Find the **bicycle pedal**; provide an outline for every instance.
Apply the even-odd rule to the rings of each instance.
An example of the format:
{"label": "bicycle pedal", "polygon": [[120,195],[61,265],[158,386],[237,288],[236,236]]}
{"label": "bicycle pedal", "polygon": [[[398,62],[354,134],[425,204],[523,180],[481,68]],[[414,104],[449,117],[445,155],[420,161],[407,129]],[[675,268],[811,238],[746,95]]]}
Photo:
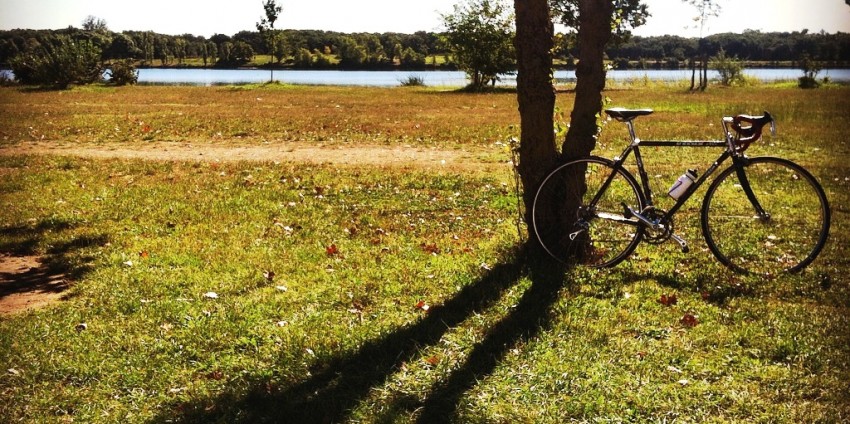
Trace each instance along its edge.
{"label": "bicycle pedal", "polygon": [[679,236],[675,234],[671,234],[671,239],[677,242],[680,246],[681,247],[682,253],[689,253],[690,249],[687,243],[684,239]]}
{"label": "bicycle pedal", "polygon": [[623,202],[621,202],[621,204],[624,210],[623,212],[623,216],[627,219],[634,217],[634,211]]}

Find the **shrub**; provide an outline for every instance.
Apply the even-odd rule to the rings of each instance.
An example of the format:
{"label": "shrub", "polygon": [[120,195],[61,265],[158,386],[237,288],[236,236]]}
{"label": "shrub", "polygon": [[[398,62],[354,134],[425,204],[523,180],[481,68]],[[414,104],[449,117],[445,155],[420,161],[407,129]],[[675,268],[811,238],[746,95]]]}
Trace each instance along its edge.
{"label": "shrub", "polygon": [[86,40],[74,40],[66,36],[56,36],[54,39],[47,41],[32,49],[18,55],[10,61],[11,66],[17,81],[24,84],[41,85],[47,85],[59,88],[66,88],[72,84],[88,84],[102,80],[104,68],[101,58],[101,50],[91,42]]}
{"label": "shrub", "polygon": [[725,86],[739,85],[743,85],[745,81],[743,73],[743,63],[735,57],[730,57],[726,56],[725,52],[722,48],[717,55],[711,59],[710,65],[712,68],[718,71],[721,84]]}
{"label": "shrub", "polygon": [[820,71],[820,65],[807,54],[804,54],[800,62],[800,68],[804,74],[803,76],[799,78],[799,87],[805,89],[811,89],[818,88],[820,85],[816,79],[817,75]]}
{"label": "shrub", "polygon": [[410,87],[413,86],[425,86],[424,77],[417,75],[410,75],[405,79],[400,81],[402,86]]}
{"label": "shrub", "polygon": [[110,82],[119,86],[136,84],[138,80],[138,72],[133,61],[131,60],[122,60],[113,62],[110,69]]}
{"label": "shrub", "polygon": [[313,63],[313,56],[309,50],[302,47],[297,52],[294,57],[294,66],[298,68],[310,68]]}

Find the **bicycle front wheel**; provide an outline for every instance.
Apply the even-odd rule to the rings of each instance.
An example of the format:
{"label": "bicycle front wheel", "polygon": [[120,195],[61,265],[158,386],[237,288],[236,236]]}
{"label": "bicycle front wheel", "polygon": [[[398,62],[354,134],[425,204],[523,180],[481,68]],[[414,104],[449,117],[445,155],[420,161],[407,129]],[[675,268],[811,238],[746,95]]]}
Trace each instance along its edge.
{"label": "bicycle front wheel", "polygon": [[577,263],[594,267],[611,267],[622,261],[635,249],[641,238],[643,231],[636,218],[626,218],[623,204],[641,211],[644,203],[642,194],[633,176],[621,168],[615,169],[612,161],[602,158],[590,157],[569,162],[557,168],[546,177],[537,191],[532,210],[533,231],[543,247],[552,257],[561,262],[571,264]]}
{"label": "bicycle front wheel", "polygon": [[719,261],[736,272],[770,275],[799,271],[811,263],[822,249],[827,239],[830,225],[830,212],[826,196],[821,186],[811,174],[799,165],[784,159],[769,157],[744,159],[742,169],[738,170],[734,164],[722,172],[709,188],[704,199],[701,214],[702,231],[709,248]]}

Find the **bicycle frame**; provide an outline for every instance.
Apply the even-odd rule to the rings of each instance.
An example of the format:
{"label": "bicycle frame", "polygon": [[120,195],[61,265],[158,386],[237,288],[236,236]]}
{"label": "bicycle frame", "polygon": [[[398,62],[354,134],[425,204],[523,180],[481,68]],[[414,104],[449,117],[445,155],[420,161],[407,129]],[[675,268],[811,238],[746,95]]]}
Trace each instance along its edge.
{"label": "bicycle frame", "polygon": [[[731,157],[744,191],[760,217],[767,216],[750,187],[744,171],[747,159],[735,146],[734,137],[728,129],[726,125],[732,121],[728,118],[724,118],[722,122],[726,140],[704,141],[640,140],[635,133],[633,120],[625,121],[628,128],[631,142],[621,154],[613,159],[615,170],[622,169],[629,155],[634,152],[641,188],[646,201],[645,210],[654,208],[653,194],[649,184],[649,178],[644,166],[639,146],[658,147],[702,147],[725,148],[723,152],[701,176],[679,197],[674,205],[663,215],[663,219],[668,220],[686,203],[697,189],[723,164]],[[606,190],[616,173],[612,173],[611,177],[604,183],[592,204],[596,203],[600,195]]]}

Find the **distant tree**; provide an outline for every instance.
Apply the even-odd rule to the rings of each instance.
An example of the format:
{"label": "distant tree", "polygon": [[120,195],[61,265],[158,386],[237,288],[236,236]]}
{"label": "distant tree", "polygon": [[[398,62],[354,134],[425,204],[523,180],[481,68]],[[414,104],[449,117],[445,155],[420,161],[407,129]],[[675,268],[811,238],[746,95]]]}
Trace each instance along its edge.
{"label": "distant tree", "polygon": [[16,56],[10,64],[15,75],[15,79],[24,84],[33,84],[51,86],[58,88],[66,88],[72,84],[87,84],[102,80],[104,66],[101,60],[101,50],[89,40],[75,40],[65,35],[55,35],[49,40],[44,40],[38,47]]}
{"label": "distant tree", "polygon": [[691,89],[692,91],[696,89],[695,84],[695,75],[697,68],[697,62],[699,61],[701,71],[700,74],[700,82],[698,88],[703,91],[708,87],[708,44],[704,37],[704,30],[709,18],[719,16],[721,9],[716,0],[683,0],[697,9],[698,13],[694,20],[699,25],[700,39],[698,46],[698,57],[691,61],[692,68]]}
{"label": "distant tree", "polygon": [[729,86],[743,83],[744,81],[743,69],[744,67],[742,62],[738,59],[727,55],[725,51],[721,48],[718,54],[710,59],[710,67],[718,72],[720,79],[720,83],[725,86]]}
{"label": "distant tree", "polygon": [[125,34],[116,34],[113,38],[108,48],[103,53],[104,59],[121,59],[136,58],[141,56],[143,52],[137,47],[133,38]]}
{"label": "distant tree", "polygon": [[171,50],[178,64],[182,65],[185,58],[186,58],[187,52],[188,43],[185,39],[181,37],[171,39]]}
{"label": "distant tree", "polygon": [[82,27],[85,31],[100,32],[104,33],[109,31],[106,20],[90,15],[84,19],[82,23]]}
{"label": "distant tree", "polygon": [[374,34],[363,34],[358,37],[359,38],[358,42],[362,47],[366,55],[365,62],[370,65],[379,65],[384,64],[387,60],[387,55],[379,37]]}
{"label": "distant tree", "polygon": [[801,88],[808,89],[818,88],[820,85],[815,78],[820,71],[820,66],[808,53],[804,53],[799,63],[800,67],[804,74],[803,76],[799,78],[799,82],[798,86]]}
{"label": "distant tree", "polygon": [[157,36],[155,41],[154,48],[154,54],[156,58],[160,60],[161,64],[164,66],[169,63],[170,52],[168,38],[165,36]]}
{"label": "distant tree", "polygon": [[349,36],[342,36],[338,41],[337,49],[341,67],[361,67],[367,58],[367,54],[365,48],[358,44],[356,40]]}
{"label": "distant tree", "polygon": [[499,75],[515,69],[515,53],[513,44],[514,32],[513,17],[504,3],[500,0],[466,0],[466,2],[454,6],[454,13],[442,15],[442,19],[447,31],[445,37],[454,61],[461,70],[465,71],[471,81],[469,88],[476,90],[482,89],[489,83],[494,83],[499,79]]}
{"label": "distant tree", "polygon": [[217,45],[220,45],[225,42],[229,42],[232,41],[232,37],[222,34],[214,34],[214,35],[210,37],[210,41],[211,41]]}
{"label": "distant tree", "polygon": [[295,67],[300,68],[308,68],[312,67],[313,63],[313,56],[307,48],[303,48],[299,48],[295,55],[294,59],[294,63]]}
{"label": "distant tree", "polygon": [[230,55],[234,65],[244,65],[253,60],[254,52],[253,48],[248,43],[241,41],[237,41],[234,45]]}
{"label": "distant tree", "polygon": [[[277,5],[275,0],[264,0],[263,5],[265,15],[256,25],[257,29],[264,38],[267,46],[273,57],[277,57],[279,64],[281,56],[275,55],[275,50],[278,46],[279,33],[274,27],[276,21],[282,11],[282,6]],[[270,82],[274,80],[273,74],[274,70],[274,67],[270,67],[271,76],[270,77]]]}
{"label": "distant tree", "polygon": [[402,51],[400,63],[403,67],[420,68],[425,66],[425,55],[416,51],[409,47]]}

